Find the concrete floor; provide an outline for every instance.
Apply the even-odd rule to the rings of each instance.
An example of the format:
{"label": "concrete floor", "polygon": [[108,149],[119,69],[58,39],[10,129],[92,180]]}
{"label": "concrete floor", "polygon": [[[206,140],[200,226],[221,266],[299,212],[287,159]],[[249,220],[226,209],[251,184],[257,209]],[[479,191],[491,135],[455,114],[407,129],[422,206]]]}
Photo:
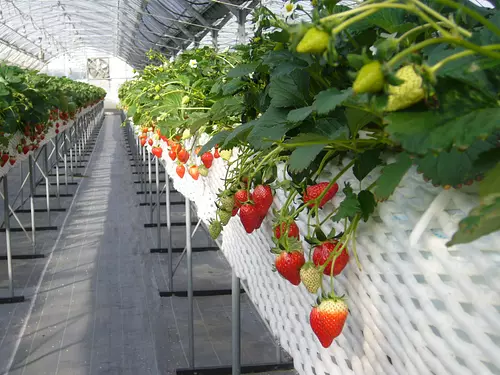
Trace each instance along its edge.
{"label": "concrete floor", "polygon": [[[45,259],[13,261],[16,292],[25,296],[26,302],[0,305],[0,374],[25,375],[174,374],[176,368],[187,368],[187,299],[180,297],[160,298],[158,292],[168,286],[166,254],[151,254],[150,249],[156,247],[156,228],[143,228],[150,221],[149,208],[139,205],[145,198],[137,193],[141,186],[133,181],[139,179],[134,175],[118,115],[108,115],[95,139],[95,148],[89,143],[89,162],[83,171],[84,177],[75,180],[79,184],[68,187],[72,197],[61,198],[60,206],[68,210],[53,213],[51,219],[58,230],[37,233],[37,252],[45,254]],[[197,367],[229,365],[231,361],[231,296],[197,297],[194,302],[195,362]],[[270,334],[246,295],[242,295],[242,364],[276,362],[276,347]],[[219,252],[201,252],[193,255],[194,288],[231,287],[231,271],[227,262]],[[13,254],[29,253],[33,250],[23,233],[12,233]],[[6,261],[0,261],[0,298],[8,293]],[[186,288],[185,259],[174,277],[175,289]],[[202,228],[193,240],[193,246],[215,246]],[[184,246],[184,227],[174,229],[173,246]],[[9,172],[10,197],[15,197],[15,185],[19,186],[19,176]],[[173,221],[183,221],[184,205],[173,206]],[[46,225],[46,214],[37,213],[37,223]],[[0,255],[5,254],[4,234],[0,233]],[[25,224],[29,222],[29,213],[21,213],[18,218]],[[36,207],[44,208],[45,199],[37,199]],[[289,375],[295,371],[280,371],[272,374]],[[179,193],[174,193],[173,200],[183,201]],[[51,207],[57,207],[57,199],[51,199]],[[38,193],[44,193],[44,187],[39,187]],[[180,255],[174,254],[174,265]],[[166,244],[165,229],[162,240]]]}

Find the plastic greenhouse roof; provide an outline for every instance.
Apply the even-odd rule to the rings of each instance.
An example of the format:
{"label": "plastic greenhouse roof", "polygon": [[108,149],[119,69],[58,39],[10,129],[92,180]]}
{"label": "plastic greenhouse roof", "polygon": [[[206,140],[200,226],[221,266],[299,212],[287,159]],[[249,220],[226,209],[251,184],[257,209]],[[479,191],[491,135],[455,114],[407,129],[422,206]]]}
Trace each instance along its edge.
{"label": "plastic greenhouse roof", "polygon": [[185,49],[195,41],[199,42],[213,30],[220,30],[230,20],[239,9],[251,9],[259,2],[255,0],[91,0],[0,0],[0,59],[15,64],[39,69],[52,59],[64,54],[71,56],[85,49],[95,49],[107,54],[121,58],[134,67],[142,67],[146,62],[145,52],[152,48],[171,55]]}

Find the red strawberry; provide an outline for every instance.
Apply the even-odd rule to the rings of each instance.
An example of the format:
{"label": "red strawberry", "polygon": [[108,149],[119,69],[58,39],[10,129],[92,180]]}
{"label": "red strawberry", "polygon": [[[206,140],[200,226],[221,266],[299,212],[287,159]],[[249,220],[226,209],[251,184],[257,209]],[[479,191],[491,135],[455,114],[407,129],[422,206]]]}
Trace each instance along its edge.
{"label": "red strawberry", "polygon": [[171,146],[168,144],[168,140],[169,141],[167,137],[163,135],[160,135],[160,139],[165,142],[167,142],[168,145]]}
{"label": "red strawberry", "polygon": [[59,129],[56,129],[55,132],[57,135],[59,133]]}
{"label": "red strawberry", "polygon": [[9,159],[9,154],[5,153],[6,154],[2,154],[1,159],[5,164]]}
{"label": "red strawberry", "polygon": [[336,337],[340,335],[348,315],[348,307],[342,298],[334,297],[323,299],[319,305],[314,307],[313,308],[310,314],[310,325],[324,348],[328,348]]}
{"label": "red strawberry", "polygon": [[219,153],[218,148],[215,148],[214,154],[214,158],[220,158],[220,154]]}
{"label": "red strawberry", "polygon": [[175,161],[177,157],[177,154],[173,151],[169,151],[169,153],[168,154],[172,161]]}
{"label": "red strawberry", "polygon": [[28,146],[24,146],[23,149],[23,153],[26,154],[30,151],[30,147]]}
{"label": "red strawberry", "polygon": [[264,216],[266,215],[273,202],[273,197],[271,188],[267,185],[259,185],[255,187],[255,188],[252,194],[252,199],[254,202],[261,215]]}
{"label": "red strawberry", "polygon": [[153,146],[153,139],[149,138],[148,141],[149,146]]}
{"label": "red strawberry", "polygon": [[185,149],[181,149],[181,150],[177,152],[177,156],[179,161],[183,162],[181,163],[186,163],[189,159],[189,154]]}
{"label": "red strawberry", "polygon": [[199,155],[199,151],[200,151],[202,147],[201,146],[197,146],[195,150],[195,154],[198,155]]}
{"label": "red strawberry", "polygon": [[11,156],[9,160],[10,164],[13,165],[16,163],[16,158],[13,156]]}
{"label": "red strawberry", "polygon": [[[331,253],[332,253],[339,242],[335,240],[330,240],[314,248],[313,257],[313,261],[316,266],[322,266],[326,261]],[[347,247],[344,247],[341,253],[337,257],[333,266],[333,275],[336,276],[341,273],[349,261],[349,255],[347,251]],[[330,260],[323,272],[326,275],[331,275],[332,261]],[[338,252],[342,246],[341,243],[336,251]]]}
{"label": "red strawberry", "polygon": [[163,151],[161,147],[153,147],[152,150],[153,155],[157,157],[157,158],[161,158],[162,157],[162,153]]}
{"label": "red strawberry", "polygon": [[141,138],[140,141],[142,147],[144,147],[146,143],[146,138]]}
{"label": "red strawberry", "polygon": [[240,208],[240,219],[247,233],[252,233],[256,229],[259,224],[260,218],[258,211],[254,205],[248,204],[243,204]]}
{"label": "red strawberry", "polygon": [[185,174],[185,166],[181,164],[179,164],[178,166],[177,164],[176,171],[177,175],[181,178],[183,178]]}
{"label": "red strawberry", "polygon": [[202,154],[201,159],[202,162],[208,170],[212,165],[214,157],[210,152],[204,152],[206,153]]}
{"label": "red strawberry", "polygon": [[288,228],[288,237],[294,237],[298,239],[300,238],[299,232],[299,228],[298,227],[294,221],[291,222],[291,223],[287,225],[287,223],[283,222],[282,221],[281,225],[277,225],[274,230],[275,236],[278,239],[282,238],[281,237],[281,233],[286,233],[287,231],[286,229]]}
{"label": "red strawberry", "polygon": [[234,208],[232,210],[232,215],[233,217],[236,216],[237,212],[238,214],[239,208],[240,207],[234,206]]}
{"label": "red strawberry", "polygon": [[[304,204],[319,197],[327,187],[330,184],[327,182],[323,182],[307,187],[306,191],[303,196]],[[330,200],[334,197],[337,192],[339,188],[336,182],[328,191],[321,200],[318,207],[321,208]],[[314,207],[315,203],[311,203],[307,206]]]}
{"label": "red strawberry", "polygon": [[238,208],[241,207],[242,204],[249,200],[248,194],[247,190],[238,190],[235,194],[235,204]]}
{"label": "red strawberry", "polygon": [[280,274],[282,276],[294,285],[299,285],[301,281],[300,276],[300,271],[301,267],[305,264],[305,258],[303,253],[299,251],[295,250],[290,252],[282,250],[275,260],[275,265],[276,269]]}
{"label": "red strawberry", "polygon": [[177,143],[173,143],[172,146],[172,151],[173,151],[177,154],[181,151],[182,147],[181,145]]}
{"label": "red strawberry", "polygon": [[188,172],[194,180],[198,180],[199,176],[199,174],[198,167],[195,165],[191,165],[193,166],[189,167]]}

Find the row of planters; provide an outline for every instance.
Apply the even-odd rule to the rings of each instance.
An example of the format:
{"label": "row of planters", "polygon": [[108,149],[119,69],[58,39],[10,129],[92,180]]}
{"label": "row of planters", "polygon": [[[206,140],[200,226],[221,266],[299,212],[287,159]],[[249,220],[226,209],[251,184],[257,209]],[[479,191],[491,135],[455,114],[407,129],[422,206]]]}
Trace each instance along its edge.
{"label": "row of planters", "polygon": [[[216,217],[210,224],[211,235],[216,239],[232,217],[237,215],[247,233],[257,230],[272,208],[277,189],[284,192],[286,202],[272,213],[274,230],[273,236],[276,270],[294,286],[303,283],[309,292],[319,296],[310,314],[310,324],[322,345],[327,348],[341,332],[348,315],[348,307],[344,298],[335,294],[333,282],[351,259],[358,260],[355,244],[357,231],[394,192],[407,172],[413,168],[430,184],[447,189],[462,189],[479,194],[479,203],[460,224],[447,246],[471,242],[500,229],[500,111],[498,90],[500,86],[500,16],[496,9],[480,8],[469,2],[404,0],[366,1],[351,9],[328,0],[314,0],[312,12],[305,11],[299,1],[285,4],[286,17],[282,18],[263,7],[254,11],[255,35],[248,45],[234,47],[233,51],[219,52],[207,47],[184,52],[171,62],[163,56],[150,52],[151,64],[120,88],[121,104],[138,128],[141,144],[150,146],[154,156],[178,162],[176,172],[180,178],[200,179],[209,175],[214,159],[225,159],[228,166],[223,189],[219,192]],[[338,184],[346,173],[354,173],[356,184]],[[296,220],[306,214],[307,231],[299,231]],[[341,190],[344,199],[336,206],[326,205]],[[330,222],[342,224],[342,232],[325,229]],[[325,181],[326,172],[334,167],[340,172]],[[324,277],[330,278],[331,286],[327,291],[322,282]]]}
{"label": "row of planters", "polygon": [[0,64],[0,167],[4,173],[19,160],[23,159],[28,153],[37,149],[51,137],[64,130],[76,116],[104,99],[106,92],[101,88],[81,82],[77,82],[65,77],[53,77],[38,72],[4,64]]}

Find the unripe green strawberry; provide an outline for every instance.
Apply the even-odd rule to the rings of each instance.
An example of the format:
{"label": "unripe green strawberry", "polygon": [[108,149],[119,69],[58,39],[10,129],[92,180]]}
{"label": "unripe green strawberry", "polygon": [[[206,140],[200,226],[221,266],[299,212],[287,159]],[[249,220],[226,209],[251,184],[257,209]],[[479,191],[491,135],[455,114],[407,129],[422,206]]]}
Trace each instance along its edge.
{"label": "unripe green strawberry", "polygon": [[220,209],[219,208],[218,213],[219,219],[223,226],[227,225],[232,216],[232,212],[231,211],[227,211]]}
{"label": "unripe green strawberry", "polygon": [[232,155],[232,151],[230,150],[222,150],[221,152],[220,150],[220,155],[223,160],[229,161]]}
{"label": "unripe green strawberry", "polygon": [[295,50],[299,53],[323,53],[327,49],[329,40],[329,34],[326,32],[315,27],[311,27],[305,34],[297,46]]}
{"label": "unripe green strawberry", "polygon": [[219,201],[219,207],[223,210],[228,211],[232,211],[232,210],[234,207],[234,196],[232,195],[230,196],[222,196]]}
{"label": "unripe green strawberry", "polygon": [[421,101],[425,96],[425,92],[422,86],[423,81],[421,76],[415,72],[413,65],[408,65],[401,68],[396,72],[395,76],[405,82],[398,86],[389,86],[388,90],[389,92],[389,96],[386,111],[396,111],[407,108]]}
{"label": "unripe green strawberry", "polygon": [[384,76],[382,70],[382,65],[377,61],[372,61],[362,67],[358,73],[356,78],[353,84],[353,90],[356,94],[369,93],[376,93],[382,90],[384,86]]}
{"label": "unripe green strawberry", "polygon": [[200,165],[199,167],[198,165],[198,171],[201,176],[206,177],[208,176],[209,172],[209,171],[204,165]]}
{"label": "unripe green strawberry", "polygon": [[209,226],[209,234],[211,238],[215,240],[216,239],[218,238],[222,230],[222,226],[220,222],[216,220],[215,220],[211,222]]}
{"label": "unripe green strawberry", "polygon": [[300,270],[300,277],[302,282],[306,288],[309,292],[315,294],[321,286],[322,278],[322,274],[319,269],[315,267],[314,263],[310,262],[306,262]]}

